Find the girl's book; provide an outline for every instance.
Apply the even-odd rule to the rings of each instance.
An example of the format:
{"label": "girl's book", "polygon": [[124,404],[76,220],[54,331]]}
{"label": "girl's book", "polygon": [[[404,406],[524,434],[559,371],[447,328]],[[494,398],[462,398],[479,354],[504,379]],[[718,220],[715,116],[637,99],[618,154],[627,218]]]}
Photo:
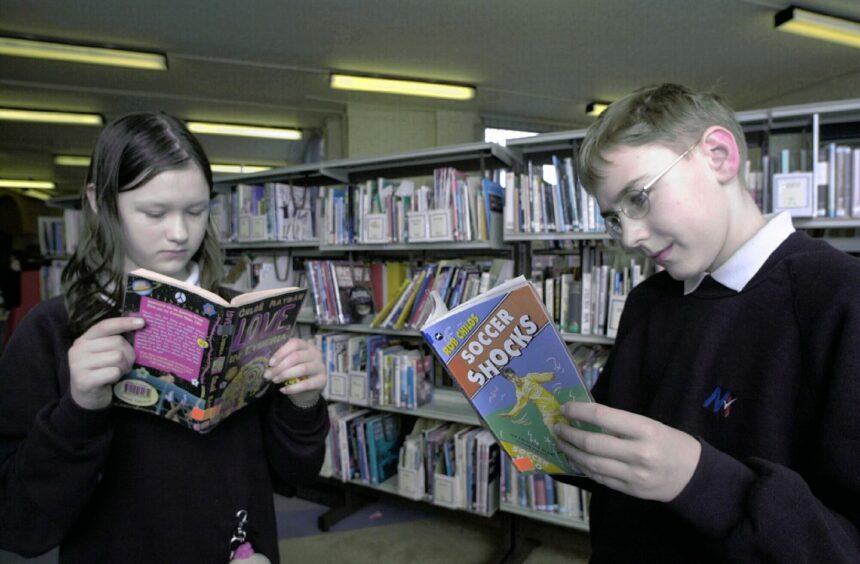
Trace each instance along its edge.
{"label": "girl's book", "polygon": [[[424,337],[519,471],[526,474],[535,473],[581,475],[558,448],[553,426],[557,423],[570,423],[560,412],[560,406],[569,401],[593,401],[572,359],[568,348],[550,319],[544,306],[531,284],[520,276],[468,301],[447,312],[439,294],[434,295],[435,310],[421,330]],[[575,423],[591,431],[600,429]]]}
{"label": "girl's book", "polygon": [[146,411],[176,422],[201,433],[208,431],[229,415],[265,394],[269,384],[262,376],[273,353],[289,339],[306,291],[295,287],[272,289],[238,295],[229,301],[212,292],[145,269],[139,269],[127,274],[124,300],[122,306],[123,315],[144,317],[146,326],[131,335],[136,359],[133,368],[114,385],[114,405]]}

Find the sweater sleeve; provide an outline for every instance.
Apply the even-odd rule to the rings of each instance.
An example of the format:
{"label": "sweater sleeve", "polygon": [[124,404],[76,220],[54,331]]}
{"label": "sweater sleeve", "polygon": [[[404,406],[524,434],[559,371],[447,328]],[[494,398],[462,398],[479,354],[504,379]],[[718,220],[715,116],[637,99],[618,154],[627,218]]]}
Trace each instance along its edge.
{"label": "sweater sleeve", "polygon": [[808,390],[817,405],[814,438],[809,445],[802,445],[806,463],[801,468],[791,469],[756,457],[740,461],[702,442],[702,456],[691,481],[678,497],[668,504],[670,509],[718,545],[721,555],[733,561],[860,562],[860,385],[860,352],[856,346],[860,334],[860,301],[854,296],[860,275],[860,264],[842,263],[846,267],[836,274],[830,264],[811,269],[822,274],[803,278],[795,293],[795,314],[803,335],[803,368],[808,380]]}
{"label": "sweater sleeve", "polygon": [[326,402],[321,398],[314,406],[307,408],[298,407],[283,394],[275,392],[268,397],[269,404],[265,410],[264,437],[268,460],[271,471],[276,479],[290,485],[301,485],[309,483],[316,479],[323,462],[326,446],[326,438],[329,428],[329,420]]}
{"label": "sweater sleeve", "polygon": [[62,303],[43,303],[28,314],[14,333],[0,360],[0,547],[26,556],[41,554],[58,545],[81,514],[96,487],[107,456],[111,438],[108,410],[88,411],[76,405],[68,392],[67,341],[61,336],[65,326],[64,316],[52,315]]}

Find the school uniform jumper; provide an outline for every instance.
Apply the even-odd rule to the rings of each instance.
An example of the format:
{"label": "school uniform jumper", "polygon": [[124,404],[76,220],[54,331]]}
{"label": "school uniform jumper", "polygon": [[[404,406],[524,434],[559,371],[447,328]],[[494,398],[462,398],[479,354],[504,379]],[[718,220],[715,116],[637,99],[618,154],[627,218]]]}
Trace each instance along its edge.
{"label": "school uniform jumper", "polygon": [[67,313],[62,297],[41,303],[28,314],[16,330],[0,361],[0,548],[32,556],[60,545],[60,563],[140,563],[173,562],[225,564],[229,559],[230,540],[238,521],[235,514],[242,509],[248,510],[248,540],[274,563],[279,562],[272,484],[274,478],[288,484],[306,483],[316,478],[323,459],[329,422],[324,401],[306,410],[295,406],[288,398],[275,391],[230,416],[207,434],[200,434],[152,414],[121,408],[86,410],[76,405],[69,392],[70,378],[67,353],[73,341],[66,335]]}
{"label": "school uniform jumper", "polygon": [[789,233],[750,271],[749,280],[738,292],[708,277],[686,296],[683,284],[663,272],[651,277],[630,292],[612,354],[592,393],[598,402],[646,416],[693,435],[702,443],[701,458],[690,482],[675,500],[667,503],[640,500],[594,484],[591,511],[592,562],[829,562],[860,562],[860,281],[860,261],[789,227]]}

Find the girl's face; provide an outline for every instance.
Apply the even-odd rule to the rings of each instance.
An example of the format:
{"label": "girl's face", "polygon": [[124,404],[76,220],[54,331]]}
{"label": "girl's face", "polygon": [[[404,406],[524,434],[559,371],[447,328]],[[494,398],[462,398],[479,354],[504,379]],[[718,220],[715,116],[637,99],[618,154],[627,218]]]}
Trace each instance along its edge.
{"label": "girl's face", "polygon": [[179,279],[185,279],[188,275],[188,263],[200,247],[208,224],[209,202],[209,187],[203,173],[195,163],[185,167],[162,172],[138,188],[120,193],[117,202],[126,248],[126,272],[140,267]]}

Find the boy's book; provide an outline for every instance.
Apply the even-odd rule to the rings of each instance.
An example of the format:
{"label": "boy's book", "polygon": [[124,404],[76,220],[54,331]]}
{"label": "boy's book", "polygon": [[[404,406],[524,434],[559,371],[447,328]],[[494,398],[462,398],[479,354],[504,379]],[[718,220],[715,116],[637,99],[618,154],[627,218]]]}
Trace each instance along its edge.
{"label": "boy's book", "polygon": [[[531,284],[521,275],[447,312],[439,296],[434,296],[436,310],[421,330],[424,337],[520,472],[580,475],[558,448],[553,428],[555,423],[569,423],[560,412],[561,405],[570,401],[592,401],[589,391],[579,374],[568,349]],[[592,426],[583,426],[588,430],[600,430]]]}
{"label": "boy's book", "polygon": [[135,357],[133,368],[114,385],[114,405],[148,411],[199,432],[207,432],[229,415],[263,395],[269,388],[262,375],[272,355],[290,336],[305,294],[304,289],[294,287],[264,290],[242,294],[229,301],[212,292],[145,269],[137,269],[127,275],[122,311],[124,316],[138,316],[146,319],[146,326],[132,335]]}

